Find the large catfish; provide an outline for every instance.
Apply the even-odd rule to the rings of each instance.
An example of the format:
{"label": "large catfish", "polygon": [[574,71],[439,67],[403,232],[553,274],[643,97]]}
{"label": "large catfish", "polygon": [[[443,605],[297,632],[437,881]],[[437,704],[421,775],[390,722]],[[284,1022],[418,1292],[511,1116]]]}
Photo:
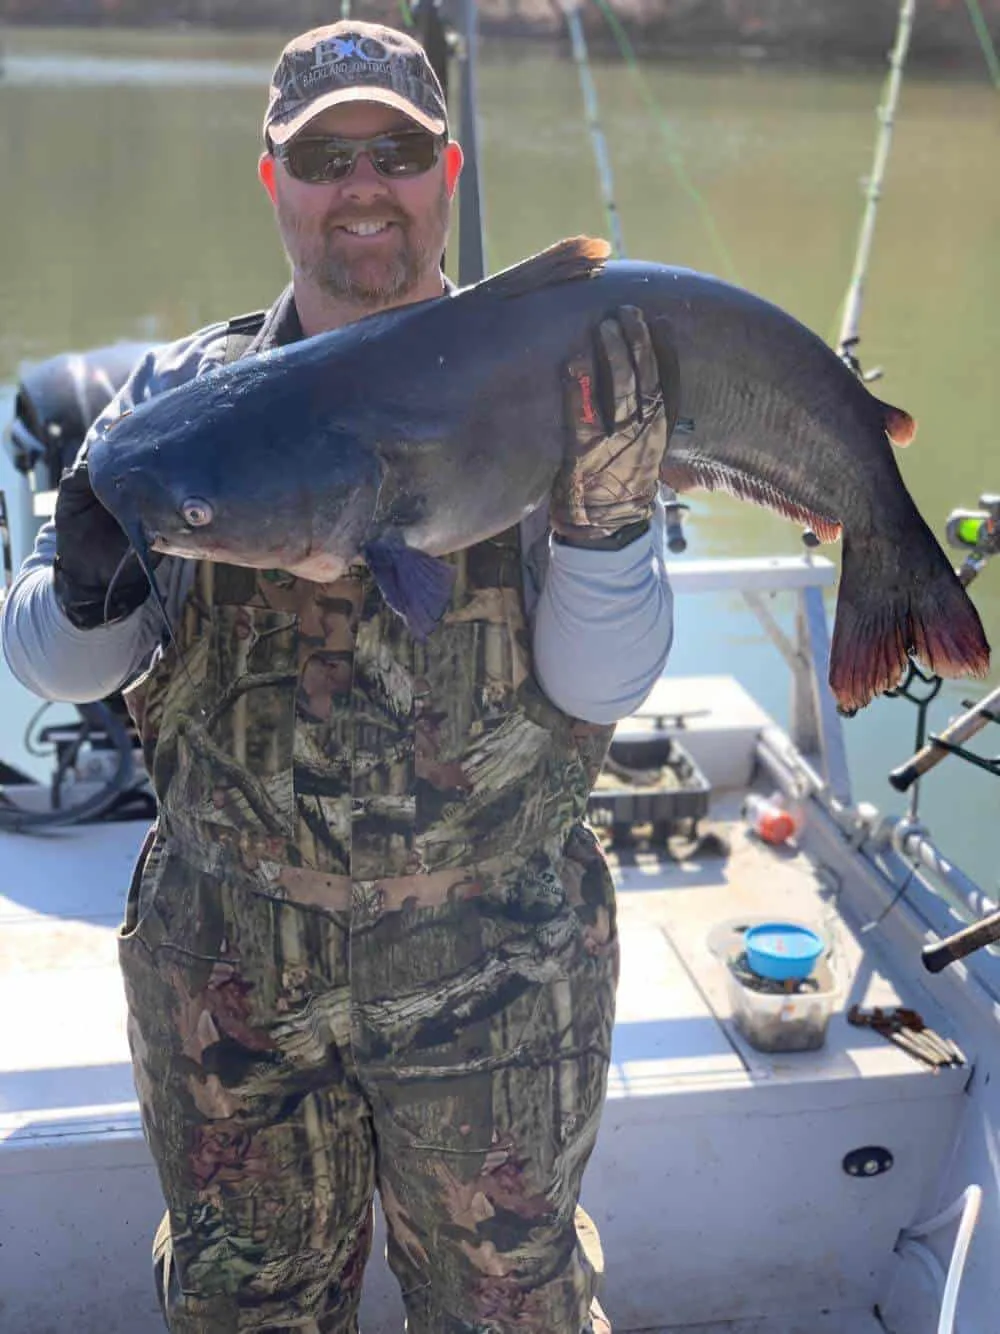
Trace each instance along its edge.
{"label": "large catfish", "polygon": [[916,428],[908,414],[875,398],[820,339],[779,308],[734,286],[693,271],[636,262],[609,262],[606,242],[575,237],[450,297],[401,308],[223,368],[138,406],[90,446],[89,467],[95,493],[120,522],[144,561],[149,550],[292,572],[316,581],[333,580],[358,559],[366,560],[387,600],[420,636],[431,632],[447,604],[451,567],[436,558],[497,534],[545,502],[563,457],[563,366],[613,308],[629,303],[644,311],[666,376],[672,435],[661,478],[676,489],[723,489],[810,526],[823,541],[843,537],[843,559],[830,662],[830,683],[840,708],[851,712],[898,683],[910,654],[943,675],[986,674],[990,653],[978,615],[904,486],[889,443],[906,444]]}

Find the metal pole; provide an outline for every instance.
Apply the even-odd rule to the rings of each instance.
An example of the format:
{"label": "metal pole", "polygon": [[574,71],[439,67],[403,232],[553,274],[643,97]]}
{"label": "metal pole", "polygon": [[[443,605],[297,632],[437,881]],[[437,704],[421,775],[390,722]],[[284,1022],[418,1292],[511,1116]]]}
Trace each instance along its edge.
{"label": "metal pole", "polygon": [[958,899],[964,903],[975,918],[980,918],[997,912],[1000,906],[942,852],[919,825],[913,825],[901,818],[892,822],[892,845],[901,857],[917,863],[939,881]]}
{"label": "metal pole", "polygon": [[483,279],[486,272],[482,214],[480,149],[477,113],[477,16],[475,0],[463,0],[463,40],[460,55],[460,134],[466,161],[459,187],[459,247],[458,280],[460,287]]}

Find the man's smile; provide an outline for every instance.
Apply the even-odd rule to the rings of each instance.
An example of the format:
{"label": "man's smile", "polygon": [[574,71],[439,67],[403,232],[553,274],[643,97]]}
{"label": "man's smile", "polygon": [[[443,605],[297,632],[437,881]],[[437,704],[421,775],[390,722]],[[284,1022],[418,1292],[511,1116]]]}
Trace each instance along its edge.
{"label": "man's smile", "polygon": [[390,219],[371,219],[369,220],[344,223],[338,225],[337,230],[344,232],[352,236],[364,238],[383,236],[387,234],[390,230],[398,225]]}

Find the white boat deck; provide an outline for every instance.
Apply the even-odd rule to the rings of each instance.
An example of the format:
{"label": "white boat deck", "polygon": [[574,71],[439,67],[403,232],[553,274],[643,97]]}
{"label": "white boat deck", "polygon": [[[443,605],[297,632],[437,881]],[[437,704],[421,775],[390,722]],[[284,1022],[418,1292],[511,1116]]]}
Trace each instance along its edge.
{"label": "white boat deck", "polygon": [[840,1311],[831,1313],[818,1313],[787,1320],[770,1316],[764,1318],[745,1321],[665,1327],[655,1330],[642,1331],[641,1334],[886,1334],[885,1327],[873,1313],[864,1311]]}
{"label": "white boat deck", "polygon": [[[836,911],[828,879],[803,853],[768,849],[749,838],[737,818],[738,796],[721,794],[710,813],[732,840],[731,855],[676,862],[641,855],[619,868],[622,971],[609,1093],[600,1140],[585,1181],[583,1203],[600,1227],[607,1267],[603,1299],[619,1334],[642,1330],[657,1334],[874,1334],[884,1328],[871,1312],[885,1292],[899,1230],[930,1211],[938,1169],[953,1145],[968,1068],[933,1072],[882,1038],[846,1024],[847,1005],[914,1003],[897,993],[877,958]],[[162,1206],[139,1129],[128,1059],[114,936],[142,827],[132,824],[71,830],[30,841],[0,834],[0,1293],[0,1329],[11,1334],[150,1334],[161,1329],[149,1286],[148,1245]],[[773,1055],[757,1052],[733,1028],[721,951],[735,926],[770,917],[800,920],[824,932],[842,991],[821,1051]],[[394,1283],[380,1258],[371,1264],[363,1310],[365,1334],[389,1334],[403,1327]],[[884,1146],[894,1157],[893,1169],[869,1181],[846,1174],[843,1156],[863,1146]],[[700,764],[710,769],[723,720],[701,718]],[[746,697],[728,694],[752,746],[755,727]],[[739,770],[743,762],[731,719],[729,762]],[[949,1037],[943,1015],[924,1015]]]}

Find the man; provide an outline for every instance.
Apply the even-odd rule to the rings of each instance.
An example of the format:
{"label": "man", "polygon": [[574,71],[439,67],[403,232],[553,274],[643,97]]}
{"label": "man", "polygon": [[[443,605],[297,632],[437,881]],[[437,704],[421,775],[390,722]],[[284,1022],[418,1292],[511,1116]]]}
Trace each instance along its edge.
{"label": "man", "polygon": [[[164,558],[156,568],[177,642],[164,649],[146,584],[116,523],[91,494],[84,455],[62,480],[53,526],[43,529],[4,609],[4,652],[17,677],[43,697],[99,699],[124,683],[160,807],[129,892],[120,945],[138,1097],[169,1210],[155,1245],[162,1304],[172,1334],[356,1330],[362,1272],[370,1246],[373,1190],[379,1189],[411,1334],[505,1331],[568,1334],[610,1329],[595,1300],[595,1267],[577,1232],[579,1182],[596,1138],[609,1057],[618,958],[613,885],[600,847],[581,819],[615,722],[639,704],[666,662],[672,605],[649,525],[667,431],[655,358],[639,311],[613,312],[566,369],[566,464],[551,499],[551,558],[529,618],[524,592],[533,583],[517,529],[460,553],[451,611],[425,643],[414,642],[360,565],[334,584],[314,584],[287,573]],[[95,431],[132,406],[231,359],[335,328],[376,310],[444,294],[440,262],[463,154],[449,134],[442,92],[422,50],[405,33],[348,21],[304,34],[284,48],[273,77],[259,168],[292,268],[292,283],[264,318],[215,326],[145,358]]]}

